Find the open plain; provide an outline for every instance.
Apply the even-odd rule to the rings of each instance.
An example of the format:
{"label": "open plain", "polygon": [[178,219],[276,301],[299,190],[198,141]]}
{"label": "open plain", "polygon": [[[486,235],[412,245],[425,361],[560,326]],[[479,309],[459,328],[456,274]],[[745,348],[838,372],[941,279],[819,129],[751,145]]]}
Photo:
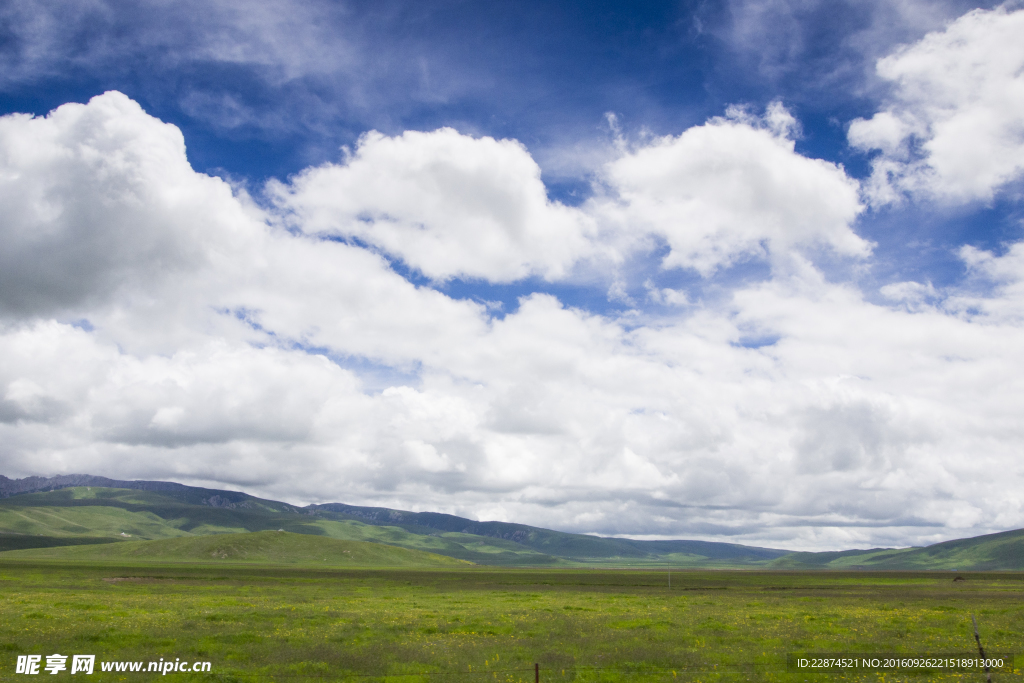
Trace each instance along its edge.
{"label": "open plain", "polygon": [[[646,570],[462,568],[351,568],[233,563],[208,564],[53,562],[7,559],[0,562],[0,679],[31,680],[13,672],[19,654],[95,654],[98,661],[204,660],[212,663],[211,673],[170,673],[170,681],[347,681],[420,683],[430,681],[533,681],[537,662],[541,681],[642,681],[985,680],[982,671],[883,672],[850,670],[820,674],[787,670],[787,655],[794,652],[831,653],[976,654],[970,615],[975,614],[988,653],[1019,652],[1024,625],[1024,573],[970,573],[910,572],[673,571]],[[86,680],[154,680],[154,673],[105,673],[98,671]],[[1019,661],[1014,671],[997,671],[993,681],[1023,680]]]}

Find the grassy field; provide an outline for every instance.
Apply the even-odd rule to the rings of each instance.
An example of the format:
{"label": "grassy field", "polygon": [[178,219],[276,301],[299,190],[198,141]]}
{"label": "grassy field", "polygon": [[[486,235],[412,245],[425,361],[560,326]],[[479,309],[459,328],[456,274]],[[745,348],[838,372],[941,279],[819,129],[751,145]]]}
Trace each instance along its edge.
{"label": "grassy field", "polygon": [[[381,681],[411,683],[431,681],[533,681],[533,662],[540,663],[542,681],[685,681],[943,680],[984,681],[983,673],[907,674],[880,673],[814,674],[787,672],[786,655],[791,652],[930,653],[974,653],[970,614],[977,615],[985,647],[991,652],[1019,652],[1024,631],[1024,575],[1015,573],[965,574],[962,582],[945,573],[690,571],[666,572],[600,570],[475,568],[383,570],[251,565],[51,564],[0,559],[0,680],[34,680],[13,673],[18,654],[96,654],[98,661],[180,659],[211,661],[210,674],[171,673],[167,681]],[[154,674],[105,674],[98,672],[85,680],[153,680]],[[1016,672],[994,674],[995,681],[1022,680],[1021,661]]]}
{"label": "grassy field", "polygon": [[179,564],[211,563],[216,564],[261,564],[345,567],[451,567],[468,566],[472,563],[440,555],[377,543],[344,540],[278,531],[264,531],[238,534],[225,534],[146,541],[44,548],[4,552],[3,558],[68,561],[133,562]]}

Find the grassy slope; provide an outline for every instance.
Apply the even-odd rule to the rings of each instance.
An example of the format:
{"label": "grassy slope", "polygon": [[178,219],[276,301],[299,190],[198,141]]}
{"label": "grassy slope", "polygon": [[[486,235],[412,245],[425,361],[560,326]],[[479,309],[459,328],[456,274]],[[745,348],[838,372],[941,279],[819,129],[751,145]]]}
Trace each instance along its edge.
{"label": "grassy slope", "polygon": [[3,554],[8,559],[30,559],[123,562],[169,562],[260,563],[347,567],[443,567],[466,566],[466,562],[440,555],[375,543],[339,540],[325,537],[274,531],[264,531],[252,533],[225,534],[146,541],[125,542],[100,545],[74,546],[13,551]]}
{"label": "grassy slope", "polygon": [[[666,563],[700,566],[708,561],[700,555],[650,556],[617,539],[605,539],[531,528],[532,540],[519,535],[519,541],[456,531],[444,531],[420,525],[386,526],[380,522],[368,524],[347,515],[322,512],[312,515],[299,508],[238,494],[226,504],[233,507],[214,507],[202,504],[217,492],[202,490],[202,496],[191,490],[176,492],[79,487],[41,493],[19,495],[0,501],[0,530],[50,539],[38,545],[60,545],[60,538],[101,537],[109,540],[142,539],[149,540],[187,536],[283,529],[297,533],[323,535],[338,539],[369,541],[437,553],[478,563],[505,566],[548,566],[588,564],[633,565]],[[0,535],[0,549],[19,549],[25,545]],[[569,556],[567,560],[535,549],[542,546]],[[495,523],[476,524],[472,532],[487,532]],[[465,525],[469,520],[444,515]]]}
{"label": "grassy slope", "polygon": [[712,542],[679,540],[657,541],[641,541],[630,539],[600,537],[562,532],[519,524],[492,521],[478,522],[447,514],[428,512],[412,512],[382,508],[352,506],[335,503],[311,507],[316,514],[327,519],[351,519],[369,524],[397,526],[416,533],[465,533],[492,539],[507,540],[540,553],[589,563],[603,560],[615,562],[663,562],[670,556],[701,558],[705,561],[721,561],[733,565],[756,565],[785,555],[788,551]]}
{"label": "grassy slope", "polygon": [[997,569],[1024,570],[1024,529],[950,541],[921,548],[906,549],[872,557],[865,564],[865,568],[892,569],[944,569],[948,570],[967,569],[978,571]]}
{"label": "grassy slope", "polygon": [[101,537],[83,536],[56,536],[34,535],[14,534],[0,532],[0,551],[75,545],[101,544],[118,542],[117,539]]}
{"label": "grassy slope", "polygon": [[944,542],[921,548],[860,550],[826,553],[794,553],[774,561],[768,567],[780,569],[809,569],[813,568],[834,569],[911,570],[966,570],[978,571],[1001,570],[1024,570],[1024,529]]}
{"label": "grassy slope", "polygon": [[825,553],[792,553],[779,557],[779,551],[691,541],[640,542],[623,539],[606,539],[496,522],[475,523],[455,516],[335,505],[308,510],[243,494],[191,488],[173,492],[79,487],[34,494],[23,494],[0,500],[0,550],[73,544],[124,541],[129,537],[148,540],[282,529],[300,534],[376,543],[435,553],[482,564],[506,566],[590,566],[765,567],[777,569],[895,569],[1024,570],[1024,530],[946,542],[924,548],[859,550]]}
{"label": "grassy slope", "polygon": [[506,566],[523,565],[544,565],[565,564],[557,558],[537,552],[510,541],[486,538],[464,533],[417,534],[400,527],[367,525],[353,520],[328,520],[320,519],[309,522],[308,527],[322,530],[323,534],[333,538],[384,543],[436,553],[480,563]]}
{"label": "grassy slope", "polygon": [[[418,534],[396,527],[367,525],[353,520],[330,520],[299,513],[300,509],[257,499],[238,500],[235,507],[228,508],[197,504],[194,494],[186,498],[164,492],[78,487],[49,492],[19,495],[0,501],[0,550],[11,550],[28,547],[73,544],[86,537],[92,542],[134,539],[147,540],[283,529],[295,533],[345,540],[366,541],[441,554],[468,561],[500,565],[557,565],[559,560],[508,541],[458,533],[433,535]],[[39,539],[33,545],[29,539]]]}
{"label": "grassy slope", "polygon": [[123,540],[122,533],[144,539],[279,529],[352,540],[365,540],[430,551],[480,563],[505,566],[662,566],[669,563],[679,566],[757,566],[783,555],[784,551],[696,541],[640,541],[589,536],[501,522],[479,522],[441,513],[421,513],[333,504],[301,508],[240,493],[181,486],[158,490],[118,489],[79,486],[40,493],[21,494],[0,500],[0,550],[24,546],[3,541],[3,531],[51,537],[95,536]]}
{"label": "grassy slope", "polygon": [[0,527],[9,533],[58,537],[66,536],[131,537],[150,539],[180,536],[188,534],[149,511],[135,512],[112,506],[98,506],[75,508],[68,508],[52,506],[19,509],[0,509]]}

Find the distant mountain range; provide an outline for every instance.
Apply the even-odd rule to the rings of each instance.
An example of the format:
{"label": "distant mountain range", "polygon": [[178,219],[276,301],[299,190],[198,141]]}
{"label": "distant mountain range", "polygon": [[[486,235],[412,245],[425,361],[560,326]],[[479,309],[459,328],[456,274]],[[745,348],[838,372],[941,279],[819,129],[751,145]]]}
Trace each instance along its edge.
{"label": "distant mountain range", "polygon": [[300,507],[236,492],[187,486],[171,482],[116,480],[89,475],[64,475],[50,478],[32,477],[16,480],[0,476],[0,550],[8,550],[279,530],[352,541],[367,541],[433,553],[486,565],[523,566],[598,566],[811,569],[1024,570],[1024,529],[942,543],[922,548],[854,550],[836,552],[808,553],[704,541],[643,541],[566,533],[514,523],[476,521],[442,513],[416,512],[333,503]]}

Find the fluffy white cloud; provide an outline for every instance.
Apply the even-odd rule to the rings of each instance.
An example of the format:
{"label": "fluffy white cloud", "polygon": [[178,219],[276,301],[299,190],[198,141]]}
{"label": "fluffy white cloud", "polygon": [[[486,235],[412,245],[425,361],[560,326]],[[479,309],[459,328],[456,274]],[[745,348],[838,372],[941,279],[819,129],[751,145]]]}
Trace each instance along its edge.
{"label": "fluffy white cloud", "polygon": [[345,162],[307,170],[286,185],[275,182],[269,187],[280,208],[290,211],[292,226],[309,234],[358,239],[396,257],[436,281],[458,276],[504,283],[536,274],[551,280],[565,277],[580,261],[617,262],[651,248],[651,236],[667,241],[672,250],[664,260],[664,266],[694,268],[705,276],[742,258],[780,257],[795,249],[828,248],[843,256],[864,257],[871,247],[850,228],[860,211],[857,183],[834,164],[801,156],[794,151],[795,119],[777,102],[759,119],[738,108],[680,135],[648,142],[602,167],[598,196],[578,209],[548,201],[539,168],[525,148],[513,141],[468,137],[447,128],[428,133],[410,132],[394,138],[368,133]]}
{"label": "fluffy white cloud", "polygon": [[268,226],[269,217],[222,180],[194,172],[187,160],[181,131],[146,114],[137,104],[118,92],[110,92],[82,104],[66,104],[45,117],[11,116],[0,118],[0,199],[8,217],[0,227],[0,311],[15,320],[52,315],[68,321],[86,317],[99,333],[131,350],[172,353],[183,344],[204,343],[209,333],[264,343],[322,344],[349,353],[401,363],[418,360],[420,351],[393,326],[397,315],[402,330],[418,329],[417,338],[464,333],[470,327],[482,325],[479,305],[453,301],[430,289],[416,288],[389,269],[386,261],[362,248],[296,236]]}
{"label": "fluffy white cloud", "polygon": [[[3,225],[4,307],[0,330],[0,465],[8,476],[79,471],[237,487],[298,502],[336,500],[485,515],[572,530],[740,540],[793,548],[920,542],[1023,525],[1016,459],[1024,440],[1016,410],[1022,377],[1019,248],[998,256],[969,250],[963,256],[993,293],[956,297],[913,282],[886,288],[892,306],[872,304],[853,286],[828,282],[802,253],[817,244],[854,257],[868,252],[849,226],[858,213],[855,185],[837,167],[798,156],[784,133],[794,122],[778,108],[765,120],[723,119],[634,151],[609,166],[603,181],[614,195],[574,210],[547,202],[529,155],[517,144],[437,132],[369,139],[345,164],[315,169],[274,191],[291,212],[292,232],[225,183],[190,170],[178,132],[113,92],[40,118],[0,118],[0,196],[11,219]],[[663,235],[678,264],[712,270],[761,247],[788,264],[766,280],[723,293],[717,304],[694,302],[675,289],[649,287],[653,299],[687,304],[660,318],[635,310],[616,318],[570,307],[551,294],[533,293],[500,320],[483,307],[407,281],[371,248],[317,238],[333,219],[388,204],[394,237],[419,222],[425,246],[408,254],[457,273],[480,258],[507,272],[556,273],[587,250],[552,257],[535,242],[555,248],[568,233],[607,253],[639,248],[645,235]],[[551,236],[507,207],[518,198],[539,224],[567,215],[571,230]],[[430,239],[449,244],[455,256],[431,250]],[[573,232],[592,219],[601,232]],[[510,245],[511,257],[490,246],[494,240]],[[369,243],[376,224],[353,236]],[[379,249],[405,249],[397,238]],[[529,238],[515,242],[517,224]]]}
{"label": "fluffy white cloud", "polygon": [[881,150],[874,162],[869,194],[875,202],[892,202],[903,192],[922,193],[954,201],[989,199],[1003,185],[1019,177],[1024,169],[1024,49],[1024,10],[1010,11],[1005,6],[990,10],[974,10],[945,27],[877,62],[878,75],[892,84],[891,103],[869,120],[856,119],[849,128],[850,144],[864,150]]}
{"label": "fluffy white cloud", "polygon": [[184,278],[220,253],[232,250],[232,232],[247,219],[241,205],[232,198],[231,189],[218,180],[194,173],[187,161],[181,131],[148,116],[137,103],[117,92],[94,98],[89,105],[67,104],[44,118],[16,115],[0,118],[0,201],[6,217],[0,226],[0,310],[22,314],[58,313],[77,306],[100,303],[127,289],[147,288],[159,277]]}
{"label": "fluffy white cloud", "polygon": [[428,133],[408,132],[393,138],[374,132],[363,135],[355,152],[342,164],[330,164],[303,172],[286,187],[277,183],[271,188],[280,205],[295,213],[295,224],[308,233],[356,238],[390,253],[434,280],[463,277],[505,282],[536,274],[548,278],[562,277],[575,261],[589,253],[589,220],[578,212],[548,200],[539,167],[523,146],[515,141],[468,137],[448,128]]}
{"label": "fluffy white cloud", "polygon": [[660,139],[606,165],[603,177],[619,201],[613,203],[599,200],[598,212],[620,225],[621,232],[654,234],[664,239],[671,249],[663,265],[694,268],[705,275],[745,257],[779,256],[799,247],[827,247],[842,255],[860,257],[870,253],[870,245],[854,233],[850,226],[860,211],[857,183],[832,163],[797,155],[791,135],[796,120],[778,103],[774,103],[760,122],[741,110],[732,110],[728,118],[714,119],[674,137]]}

